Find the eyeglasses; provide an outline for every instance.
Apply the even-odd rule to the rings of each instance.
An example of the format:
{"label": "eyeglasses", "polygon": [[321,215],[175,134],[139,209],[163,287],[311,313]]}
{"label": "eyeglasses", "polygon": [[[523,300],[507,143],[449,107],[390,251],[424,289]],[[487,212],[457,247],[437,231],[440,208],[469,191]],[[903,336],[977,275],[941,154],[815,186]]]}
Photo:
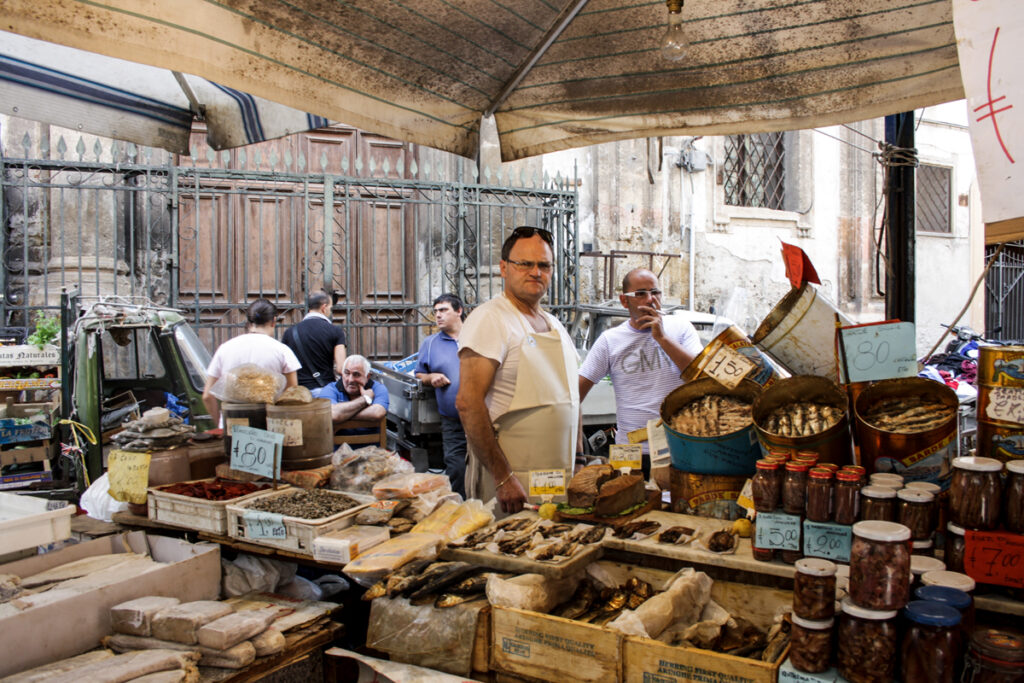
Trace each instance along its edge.
{"label": "eyeglasses", "polygon": [[662,294],[662,290],[658,289],[649,289],[651,290],[641,289],[630,292],[622,292],[623,296],[632,297],[636,298],[641,297],[645,298],[649,296],[652,298],[660,297]]}
{"label": "eyeglasses", "polygon": [[506,259],[507,262],[513,264],[518,269],[523,272],[530,272],[536,267],[543,273],[547,273],[551,272],[553,265],[551,262],[541,261],[521,261],[509,259]]}
{"label": "eyeglasses", "polygon": [[508,239],[514,239],[527,238],[538,235],[550,245],[553,245],[553,238],[552,234],[549,230],[527,226],[522,226],[513,230]]}

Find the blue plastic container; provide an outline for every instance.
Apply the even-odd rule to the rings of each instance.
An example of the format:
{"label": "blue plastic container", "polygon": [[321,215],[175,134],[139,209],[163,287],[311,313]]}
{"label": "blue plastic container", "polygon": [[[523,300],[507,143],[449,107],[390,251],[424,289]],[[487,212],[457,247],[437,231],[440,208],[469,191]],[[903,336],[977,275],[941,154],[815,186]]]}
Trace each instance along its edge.
{"label": "blue plastic container", "polygon": [[761,385],[746,378],[734,389],[729,389],[712,378],[701,378],[688,383],[671,392],[662,403],[661,416],[664,423],[670,452],[672,466],[679,470],[692,473],[737,476],[754,474],[756,460],[762,456],[753,424],[730,434],[713,437],[700,437],[680,433],[671,427],[672,418],[685,405],[706,395],[721,395],[734,396],[752,404],[762,389]]}

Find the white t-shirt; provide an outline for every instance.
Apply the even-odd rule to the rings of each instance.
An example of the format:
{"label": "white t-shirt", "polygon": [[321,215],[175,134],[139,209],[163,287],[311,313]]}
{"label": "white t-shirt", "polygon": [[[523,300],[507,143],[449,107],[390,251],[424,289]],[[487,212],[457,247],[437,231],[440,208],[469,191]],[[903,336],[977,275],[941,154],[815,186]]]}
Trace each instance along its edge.
{"label": "white t-shirt", "polygon": [[[529,322],[503,293],[474,309],[467,318],[458,339],[459,349],[468,348],[480,355],[499,362],[494,380],[485,397],[485,401],[492,422],[506,412],[514,395],[520,355],[520,346],[530,329]],[[553,316],[545,312],[545,316],[552,330],[556,330],[564,341],[568,339],[568,334],[563,325]]]}
{"label": "white t-shirt", "polygon": [[[680,370],[655,340],[649,330],[636,331],[628,321],[608,330],[600,336],[586,357],[580,369],[580,375],[592,382],[596,383],[610,374],[616,398],[617,424],[616,443],[628,443],[628,432],[645,426],[649,420],[659,415],[661,403],[671,391],[683,384]],[[696,331],[689,321],[665,315],[662,323],[667,337],[676,341],[685,350],[695,356],[704,348]],[[643,441],[643,452],[648,453],[648,443]]]}
{"label": "white t-shirt", "polygon": [[225,342],[218,347],[207,369],[207,373],[211,376],[220,378],[233,368],[243,364],[252,363],[266,369],[286,374],[299,369],[301,364],[292,350],[287,346],[266,334],[258,333],[246,333]]}

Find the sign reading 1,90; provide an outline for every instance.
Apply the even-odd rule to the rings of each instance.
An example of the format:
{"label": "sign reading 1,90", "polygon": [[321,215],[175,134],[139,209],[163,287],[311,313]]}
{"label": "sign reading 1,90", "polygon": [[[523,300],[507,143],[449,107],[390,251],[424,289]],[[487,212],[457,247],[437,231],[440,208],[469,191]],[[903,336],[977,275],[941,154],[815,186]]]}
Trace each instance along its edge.
{"label": "sign reading 1,90", "polygon": [[231,434],[232,440],[230,466],[234,469],[270,478],[280,478],[281,453],[284,438],[282,434],[240,425],[233,427]]}

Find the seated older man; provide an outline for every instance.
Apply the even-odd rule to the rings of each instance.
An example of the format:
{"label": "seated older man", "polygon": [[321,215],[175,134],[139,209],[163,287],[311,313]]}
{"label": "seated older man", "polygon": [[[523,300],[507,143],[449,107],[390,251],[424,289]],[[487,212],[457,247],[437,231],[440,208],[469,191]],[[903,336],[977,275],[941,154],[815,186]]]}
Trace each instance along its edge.
{"label": "seated older man", "polygon": [[[315,397],[331,399],[332,403],[332,421],[338,423],[353,419],[378,420],[386,416],[389,403],[388,391],[383,383],[373,381],[369,375],[371,367],[370,362],[362,355],[352,355],[347,357],[340,372],[341,378],[336,382],[317,389],[312,393]],[[343,432],[352,434],[367,433],[374,430],[362,429]]]}

